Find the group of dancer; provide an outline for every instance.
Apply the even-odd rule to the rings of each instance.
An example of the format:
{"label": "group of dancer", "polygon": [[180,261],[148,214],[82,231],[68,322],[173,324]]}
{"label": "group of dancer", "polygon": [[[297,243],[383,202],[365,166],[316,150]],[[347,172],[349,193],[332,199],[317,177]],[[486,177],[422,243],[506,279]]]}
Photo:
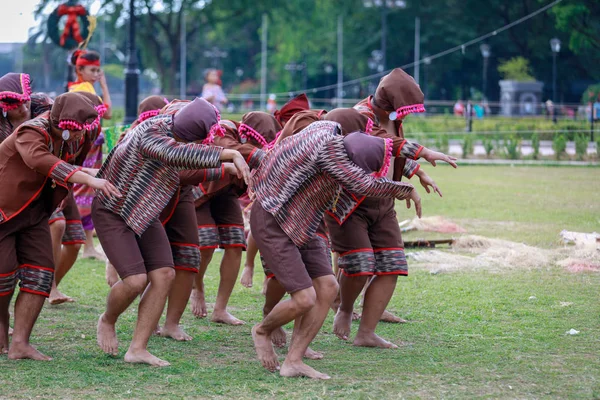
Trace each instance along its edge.
{"label": "group of dancer", "polygon": [[[321,328],[330,309],[335,309],[334,334],[348,341],[356,300],[363,291],[363,311],[353,345],[386,348],[398,347],[374,333],[394,292],[398,276],[409,273],[393,199],[405,200],[421,216],[421,200],[413,186],[400,180],[417,176],[427,192],[442,192],[415,160],[444,161],[456,167],[454,158],[403,139],[402,122],[408,114],[424,112],[423,93],[412,77],[398,68],[382,78],[374,94],[353,107],[328,111],[310,109],[306,95],[297,96],[273,115],[263,112],[247,112],[240,121],[222,120],[218,110],[203,98],[170,101],[160,96],[150,96],[140,103],[139,116],[103,162],[101,153],[102,137],[100,121],[110,115],[110,96],[95,52],[80,52],[75,58],[79,80],[76,89],[52,99],[32,91],[28,74],[12,73],[0,78],[0,185],[0,308],[0,353],[7,353],[9,359],[50,360],[29,343],[31,332],[47,297],[56,302],[71,301],[56,288],[77,258],[81,245],[92,245],[94,229],[107,258],[106,277],[110,288],[105,309],[97,324],[97,343],[105,353],[116,356],[119,350],[115,326],[121,314],[139,297],[138,316],[131,342],[124,358],[126,362],[165,366],[170,364],[147,351],[148,342],[153,333],[183,341],[192,340],[179,324],[189,301],[196,317],[207,317],[203,278],[216,248],[223,248],[217,297],[211,318],[213,322],[237,325],[245,323],[228,312],[227,307],[238,276],[244,250],[248,250],[241,284],[251,287],[257,251],[265,271],[263,320],[251,329],[257,357],[266,369],[284,375],[326,379],[330,377],[306,365],[303,359],[323,359],[323,354],[308,347]],[[274,348],[287,344],[284,325],[295,321],[287,355],[281,366]],[[20,289],[14,307],[14,330],[10,339],[10,303],[18,281]],[[100,79],[103,98],[96,95],[90,83]],[[166,307],[165,324],[158,325]]]}

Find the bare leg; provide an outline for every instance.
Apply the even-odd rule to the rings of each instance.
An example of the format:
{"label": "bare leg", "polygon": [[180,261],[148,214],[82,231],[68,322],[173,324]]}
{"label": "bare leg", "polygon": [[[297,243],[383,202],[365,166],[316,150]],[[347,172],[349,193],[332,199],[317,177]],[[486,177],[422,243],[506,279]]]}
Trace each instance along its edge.
{"label": "bare leg", "polygon": [[97,251],[94,246],[93,235],[93,231],[87,230],[85,231],[86,237],[86,241],[84,245],[84,248],[82,256],[84,258],[93,258],[102,261],[106,261],[106,256]]}
{"label": "bare leg", "polygon": [[209,265],[214,253],[214,249],[205,249],[201,251],[201,259],[199,273],[196,275],[194,285],[191,296],[191,301],[192,313],[198,318],[205,318],[207,315],[207,310],[206,306],[203,280],[208,266]]}
{"label": "bare leg", "polygon": [[62,238],[65,232],[66,224],[65,220],[58,220],[50,224],[50,230],[52,242],[52,247],[54,263],[57,266],[60,262],[61,253],[62,245]]}
{"label": "bare leg", "polygon": [[147,283],[147,274],[138,274],[129,276],[122,280],[117,282],[111,289],[108,295],[106,309],[105,313],[100,316],[97,327],[97,343],[105,353],[116,356],[118,353],[118,343],[115,329],[115,325],[120,315],[128,308],[138,295],[144,291]]}
{"label": "bare leg", "polygon": [[302,315],[306,313],[313,308],[316,302],[316,293],[314,288],[309,288],[300,290],[291,294],[291,298],[277,304],[266,316],[261,323],[254,326],[252,330],[252,334],[256,351],[259,359],[264,367],[273,373],[278,368],[279,363],[271,341],[272,332]]}
{"label": "bare leg", "polygon": [[20,359],[30,359],[44,361],[49,361],[51,358],[43,354],[36,349],[29,343],[31,332],[45,301],[45,297],[21,291],[18,296],[15,305],[15,320],[13,336],[8,353],[8,358],[13,360]]}
{"label": "bare leg", "polygon": [[[381,323],[382,322],[393,323],[407,323],[407,320],[404,319],[397,316],[386,310],[385,309],[380,318]],[[375,277],[372,277],[365,285],[365,287],[362,294],[361,307],[364,305],[364,297],[369,286],[375,279]],[[353,320],[357,320],[361,318],[360,317],[358,318],[353,318]]]}
{"label": "bare leg", "polygon": [[165,324],[160,330],[160,335],[164,337],[170,337],[179,341],[187,341],[192,340],[192,337],[184,332],[179,324],[190,297],[195,276],[194,272],[182,270],[175,270],[175,278],[168,297],[168,303]]}
{"label": "bare leg", "polygon": [[74,299],[60,292],[57,288],[63,278],[73,266],[77,259],[81,246],[80,244],[75,244],[71,245],[63,245],[60,258],[55,271],[53,284],[49,299],[50,305],[56,305],[68,302],[74,302]]}
{"label": "bare leg", "polygon": [[357,298],[365,285],[365,283],[369,278],[365,276],[361,277],[349,277],[341,273],[340,280],[340,285],[341,301],[340,306],[335,316],[334,323],[334,334],[343,340],[348,340],[350,334],[354,305]]}
{"label": "bare leg", "polygon": [[334,275],[328,275],[313,280],[316,293],[316,304],[309,311],[303,314],[298,328],[294,334],[287,357],[281,367],[280,375],[289,377],[304,376],[314,379],[331,379],[328,375],[318,372],[304,363],[303,359],[310,344],[321,328],[337,292],[338,286]]}
{"label": "bare leg", "polygon": [[258,252],[258,248],[251,232],[250,232],[248,236],[247,242],[246,259],[245,264],[240,281],[243,286],[249,288],[253,286],[253,280],[254,266],[255,258]]}
{"label": "bare leg", "polygon": [[225,249],[220,268],[220,281],[216,300],[211,319],[212,322],[222,323],[230,325],[242,325],[246,323],[227,312],[227,305],[237,279],[241,262],[242,249],[237,247],[233,247]]}
{"label": "bare leg", "polygon": [[[266,317],[271,311],[281,300],[285,296],[286,292],[279,282],[274,278],[270,278],[267,283],[267,287],[265,295],[265,304],[263,308],[263,317]],[[272,344],[279,348],[285,346],[287,338],[283,327],[279,327],[272,332],[271,336]]]}
{"label": "bare leg", "polygon": [[375,334],[375,329],[394,292],[397,280],[397,275],[375,276],[365,294],[363,313],[358,331],[353,344],[356,346],[388,348],[397,348],[398,346],[381,338]]}
{"label": "bare leg", "polygon": [[[333,270],[334,274],[336,277],[339,285],[341,286],[341,281],[340,281],[342,273],[339,268],[338,263],[339,255],[336,251],[333,254]],[[338,310],[341,300],[341,289],[339,289],[337,295],[332,304],[332,309],[336,314]]]}
{"label": "bare leg", "polygon": [[10,329],[9,324],[10,318],[9,307],[12,297],[12,292],[10,295],[2,296],[0,298],[0,354],[7,354],[9,349],[9,343]]}
{"label": "bare leg", "polygon": [[148,273],[149,283],[147,291],[140,301],[138,312],[138,319],[130,346],[124,358],[126,362],[133,363],[144,363],[162,367],[170,365],[167,361],[162,360],[154,356],[147,350],[147,346],[149,339],[158,323],[166,302],[167,296],[169,292],[175,276],[175,272],[173,268],[167,267],[154,270]]}
{"label": "bare leg", "polygon": [[[304,356],[305,359],[318,360],[322,359],[324,357],[323,353],[312,350],[310,347],[307,347]],[[300,325],[301,327],[302,316],[299,316],[294,322],[294,327],[292,335],[292,340],[290,343],[290,347],[292,346],[294,337],[297,336],[297,330],[298,332]],[[275,334],[276,330],[274,333]]]}
{"label": "bare leg", "polygon": [[114,286],[119,280],[120,279],[116,270],[112,264],[109,260],[107,260],[105,266],[105,277],[106,281],[109,286],[110,287]]}

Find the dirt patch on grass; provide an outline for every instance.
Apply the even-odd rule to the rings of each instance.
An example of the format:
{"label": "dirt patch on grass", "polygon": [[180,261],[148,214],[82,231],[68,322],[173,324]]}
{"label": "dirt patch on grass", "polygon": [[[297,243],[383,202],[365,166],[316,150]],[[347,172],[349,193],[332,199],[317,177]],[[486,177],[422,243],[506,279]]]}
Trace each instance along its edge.
{"label": "dirt patch on grass", "polygon": [[456,238],[450,250],[438,250],[411,252],[407,253],[412,265],[425,268],[432,273],[472,270],[483,270],[497,272],[518,269],[535,269],[546,268],[558,265],[565,268],[571,272],[600,272],[600,248],[596,245],[573,245],[552,249],[544,249],[510,241],[471,235],[467,235]]}

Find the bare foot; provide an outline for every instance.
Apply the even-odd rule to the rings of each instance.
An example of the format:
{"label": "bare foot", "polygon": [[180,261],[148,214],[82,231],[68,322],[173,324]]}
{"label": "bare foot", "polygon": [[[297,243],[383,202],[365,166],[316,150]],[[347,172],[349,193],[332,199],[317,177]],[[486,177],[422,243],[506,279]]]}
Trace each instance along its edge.
{"label": "bare foot", "polygon": [[287,338],[286,333],[283,329],[284,328],[280,327],[272,332],[271,334],[271,338],[272,344],[278,348],[281,348],[285,346]]}
{"label": "bare foot", "polygon": [[390,312],[386,310],[385,310],[382,315],[380,319],[380,321],[390,323],[407,323],[408,321],[399,317],[396,316]]}
{"label": "bare foot", "polygon": [[45,355],[40,352],[28,343],[17,343],[13,342],[10,347],[8,353],[8,358],[12,360],[25,359],[29,359],[41,361],[49,361],[53,359]]}
{"label": "bare foot", "polygon": [[304,358],[312,360],[319,360],[323,359],[324,356],[323,353],[312,350],[309,346],[305,352],[304,357]]}
{"label": "bare foot", "polygon": [[276,354],[272,345],[270,335],[266,334],[259,333],[257,330],[258,325],[255,325],[252,329],[252,335],[256,352],[259,360],[264,367],[271,372],[275,372],[279,367],[279,362]]}
{"label": "bare foot", "polygon": [[226,311],[221,312],[213,311],[211,319],[212,322],[225,324],[230,325],[243,325],[246,323],[243,321],[238,319],[230,314]]}
{"label": "bare foot", "polygon": [[398,346],[380,337],[374,333],[370,334],[364,334],[358,333],[353,343],[354,346],[367,347],[374,347],[395,349],[399,347]]}
{"label": "bare foot", "polygon": [[349,313],[338,310],[335,316],[333,330],[335,335],[339,338],[343,340],[348,340],[350,334],[352,319],[352,313]]}
{"label": "bare foot", "polygon": [[159,332],[160,336],[165,337],[169,337],[175,340],[180,341],[191,341],[193,338],[182,330],[180,325],[173,326],[169,326],[165,325]]}
{"label": "bare foot", "polygon": [[292,363],[285,361],[282,366],[280,371],[280,375],[286,377],[297,377],[304,376],[313,379],[324,379],[322,380],[332,379],[327,375],[319,372],[307,365],[302,362]]}
{"label": "bare foot", "polygon": [[114,356],[118,355],[118,342],[114,325],[107,323],[104,319],[104,314],[102,314],[99,319],[97,327],[97,342],[101,349],[106,353]]}
{"label": "bare foot", "polygon": [[95,259],[101,261],[106,261],[107,259],[105,255],[99,252],[95,249],[85,249],[82,254],[82,258],[85,259]]}
{"label": "bare foot", "polygon": [[191,300],[191,306],[193,315],[199,318],[206,318],[207,314],[205,299],[203,290],[199,290],[195,288],[192,291],[190,298]]}
{"label": "bare foot", "polygon": [[161,335],[161,329],[159,325],[157,323],[157,325],[154,330],[153,329],[152,335],[159,336]]}
{"label": "bare foot", "polygon": [[0,327],[0,354],[7,354],[9,349],[9,336],[11,333],[12,329],[8,328],[10,329],[7,331],[3,331],[4,327]]}
{"label": "bare foot", "polygon": [[255,267],[246,265],[242,271],[242,275],[240,281],[241,285],[247,288],[251,288],[253,285],[253,276],[254,268]]}
{"label": "bare foot", "polygon": [[110,261],[106,261],[105,270],[105,277],[106,281],[109,286],[110,287],[114,286],[119,280],[120,279],[118,274],[116,270],[112,264],[111,265]]}
{"label": "bare foot", "polygon": [[352,314],[352,321],[359,321],[361,318],[361,314],[354,312]]}
{"label": "bare foot", "polygon": [[170,363],[155,356],[150,353],[145,349],[137,351],[133,350],[130,348],[125,355],[124,361],[130,363],[143,363],[158,367],[163,367],[170,366]]}
{"label": "bare foot", "polygon": [[49,296],[48,300],[51,305],[57,305],[69,302],[74,302],[76,301],[72,298],[62,293],[55,287],[53,287]]}

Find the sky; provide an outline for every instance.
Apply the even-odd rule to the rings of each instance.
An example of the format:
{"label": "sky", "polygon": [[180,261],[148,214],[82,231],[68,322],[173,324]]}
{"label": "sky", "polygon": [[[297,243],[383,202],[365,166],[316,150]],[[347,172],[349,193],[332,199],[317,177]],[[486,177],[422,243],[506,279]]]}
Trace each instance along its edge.
{"label": "sky", "polygon": [[[28,37],[28,30],[37,25],[33,15],[35,9],[40,0],[2,0],[2,5],[0,13],[0,39],[0,43],[21,43],[26,41]],[[91,8],[92,13],[99,5],[93,4]]]}

